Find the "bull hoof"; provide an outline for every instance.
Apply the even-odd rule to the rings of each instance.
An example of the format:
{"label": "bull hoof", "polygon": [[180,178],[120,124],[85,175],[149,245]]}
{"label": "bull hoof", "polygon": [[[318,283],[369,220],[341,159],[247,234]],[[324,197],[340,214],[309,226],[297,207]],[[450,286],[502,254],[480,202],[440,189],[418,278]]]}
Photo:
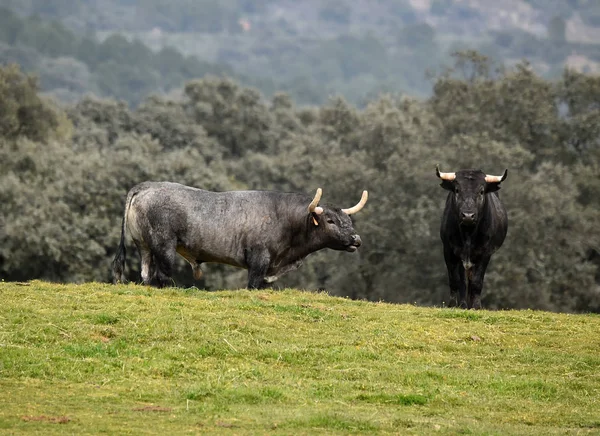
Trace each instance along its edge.
{"label": "bull hoof", "polygon": [[451,293],[447,307],[452,308],[457,307],[458,303],[458,296],[456,293],[452,292]]}

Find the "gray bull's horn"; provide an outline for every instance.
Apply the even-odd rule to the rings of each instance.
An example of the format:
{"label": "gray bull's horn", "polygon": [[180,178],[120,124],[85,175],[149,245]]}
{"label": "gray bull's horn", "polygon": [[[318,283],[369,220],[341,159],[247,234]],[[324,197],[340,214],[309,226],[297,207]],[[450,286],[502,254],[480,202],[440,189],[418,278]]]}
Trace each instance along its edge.
{"label": "gray bull's horn", "polygon": [[368,197],[368,193],[365,189],[362,194],[361,200],[360,200],[358,204],[350,208],[346,209],[342,209],[342,212],[347,213],[345,214],[350,215],[358,212],[363,208],[367,201]]}
{"label": "gray bull's horn", "polygon": [[316,192],[315,196],[310,204],[309,203],[308,209],[309,213],[313,213],[313,212],[319,215],[324,211],[321,207],[317,207],[318,204],[322,195],[322,189],[318,188]]}
{"label": "gray bull's horn", "polygon": [[440,179],[449,181],[453,181],[456,177],[456,173],[452,172],[453,173],[448,173],[440,172],[439,168],[439,164],[437,165],[436,166],[436,174]]}
{"label": "gray bull's horn", "polygon": [[505,171],[502,176],[498,176],[488,175],[485,176],[485,181],[488,183],[499,183],[505,180],[507,176],[507,169],[505,169]]}

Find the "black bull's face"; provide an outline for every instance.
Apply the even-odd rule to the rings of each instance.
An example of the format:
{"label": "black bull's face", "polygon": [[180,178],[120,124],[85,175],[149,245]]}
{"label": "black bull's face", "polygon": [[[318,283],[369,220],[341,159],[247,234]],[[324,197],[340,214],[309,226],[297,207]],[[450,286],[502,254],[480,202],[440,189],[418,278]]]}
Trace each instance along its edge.
{"label": "black bull's face", "polygon": [[358,204],[352,207],[342,209],[334,207],[321,207],[317,206],[323,191],[319,188],[313,200],[308,207],[308,209],[315,227],[316,238],[324,240],[326,247],[337,250],[345,250],[353,253],[362,243],[360,236],[355,232],[350,215],[358,212],[363,208],[367,201],[368,197],[368,192],[364,190]]}
{"label": "black bull's face", "polygon": [[327,233],[328,247],[332,249],[353,252],[360,246],[362,242],[360,237],[356,232],[353,227],[352,221],[350,217],[339,209],[326,209],[320,218],[320,226],[322,230]]}
{"label": "black bull's face", "polygon": [[457,174],[454,184],[454,196],[458,211],[458,218],[461,225],[466,226],[472,226],[476,224],[485,204],[485,195],[487,191],[487,184],[484,179],[485,175],[481,172],[474,174]]}
{"label": "black bull's face", "polygon": [[437,176],[442,179],[441,187],[452,192],[458,215],[457,218],[461,226],[470,227],[475,226],[480,218],[485,205],[485,195],[489,193],[497,191],[500,187],[500,183],[506,178],[507,174],[506,169],[503,176],[490,176],[479,170],[461,170],[454,173],[440,173],[438,168],[436,168]]}

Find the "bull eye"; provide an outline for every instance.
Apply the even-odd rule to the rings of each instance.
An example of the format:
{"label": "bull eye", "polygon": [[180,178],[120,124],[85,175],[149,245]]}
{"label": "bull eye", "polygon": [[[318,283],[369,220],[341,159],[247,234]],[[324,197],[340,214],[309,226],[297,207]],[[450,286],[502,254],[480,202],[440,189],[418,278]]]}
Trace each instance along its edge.
{"label": "bull eye", "polygon": [[329,224],[333,224],[335,223],[333,219],[329,218],[325,221]]}

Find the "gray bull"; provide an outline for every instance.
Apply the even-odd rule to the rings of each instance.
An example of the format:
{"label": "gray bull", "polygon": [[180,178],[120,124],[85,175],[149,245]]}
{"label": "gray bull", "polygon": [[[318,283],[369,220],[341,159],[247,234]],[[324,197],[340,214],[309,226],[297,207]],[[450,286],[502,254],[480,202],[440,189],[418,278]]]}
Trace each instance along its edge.
{"label": "gray bull", "polygon": [[440,234],[443,244],[445,262],[447,267],[451,295],[450,306],[458,304],[462,308],[480,309],[484,276],[492,254],[500,248],[507,234],[508,220],[506,211],[498,196],[499,184],[507,178],[507,170],[500,176],[487,175],[480,170],[462,170],[450,173],[442,173],[436,166],[436,174],[442,181],[441,186],[449,191],[441,223]]}
{"label": "gray bull", "polygon": [[309,254],[324,248],[354,252],[361,244],[361,240],[354,230],[350,215],[361,210],[367,201],[368,194],[365,190],[357,206],[346,209],[318,205],[322,192],[319,187],[313,199],[303,194],[268,191],[244,191],[212,192],[169,182],[144,182],[133,187],[127,195],[119,247],[113,263],[113,275],[115,282],[124,282],[125,255],[125,234],[128,230],[140,253],[142,281],[145,285],[169,286],[172,282],[171,276],[177,252],[190,263],[195,280],[202,277],[201,263],[212,262],[227,264],[249,270],[247,288],[263,288],[284,274],[301,266],[303,259]]}

